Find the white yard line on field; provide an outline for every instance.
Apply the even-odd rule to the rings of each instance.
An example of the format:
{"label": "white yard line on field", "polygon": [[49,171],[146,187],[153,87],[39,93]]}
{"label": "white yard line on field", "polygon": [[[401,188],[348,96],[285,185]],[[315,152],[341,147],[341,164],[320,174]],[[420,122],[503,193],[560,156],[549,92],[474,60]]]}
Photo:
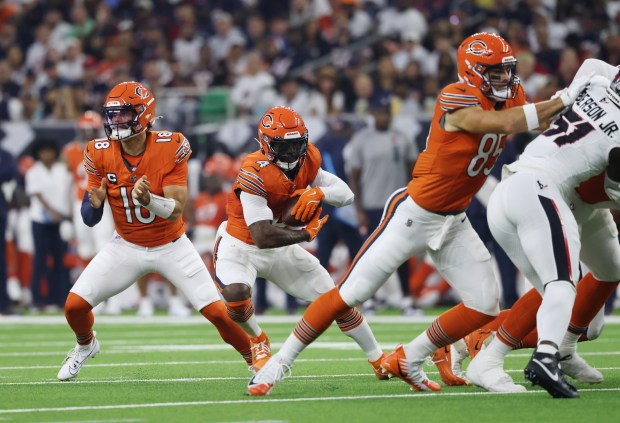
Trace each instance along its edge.
{"label": "white yard line on field", "polygon": [[[191,383],[213,381],[225,381],[248,380],[250,375],[241,377],[237,376],[217,377],[187,378],[165,378],[143,379],[126,379],[122,378],[112,379],[78,379],[66,382],[61,382],[56,379],[47,379],[39,381],[19,382],[0,382],[0,386],[31,385],[58,385],[58,386],[74,384],[108,384],[131,383]],[[374,374],[370,373],[337,374],[317,375],[301,375],[291,376],[288,380],[336,379],[364,377],[374,377]],[[517,369],[504,369],[508,373],[514,373],[518,374],[523,372],[522,368]],[[596,369],[605,371],[612,370],[620,370],[620,367],[606,367]],[[438,371],[426,371],[425,373],[429,375],[438,375]],[[55,365],[54,369],[59,367]]]}
{"label": "white yard line on field", "polygon": [[[132,325],[174,325],[211,324],[205,319],[197,314],[187,318],[183,318],[167,316],[154,316],[145,318],[137,316],[96,316],[96,322],[100,324]],[[0,316],[0,326],[5,325],[10,326],[2,329],[16,329],[11,327],[18,324],[29,325],[66,325],[66,318],[62,315],[51,316],[43,315],[36,316]],[[366,316],[366,320],[372,324],[387,324],[430,323],[435,320],[438,316]],[[281,323],[296,323],[301,319],[301,315],[285,316],[257,316],[260,323],[272,324]],[[605,316],[605,322],[608,324],[620,324],[620,316]]]}
{"label": "white yard line on field", "polygon": [[[199,344],[187,345],[171,344],[149,345],[119,345],[108,348],[105,340],[101,340],[102,353],[109,354],[138,354],[142,355],[146,352],[153,353],[168,353],[173,352],[177,353],[190,352],[213,351],[233,351],[232,347],[224,343],[212,344]],[[359,346],[354,342],[327,342],[317,341],[309,345],[308,349],[323,350],[359,351]],[[33,357],[66,355],[66,350],[62,351],[32,351],[10,352],[0,352],[0,357]],[[583,356],[614,355],[620,355],[620,351],[612,352],[580,352],[579,354]],[[526,351],[522,352],[509,354],[506,358],[527,357],[531,357],[531,352]],[[394,347],[394,343],[381,343],[380,346],[385,351],[391,351]],[[282,342],[271,342],[272,349],[277,350],[282,346]],[[66,344],[67,347],[71,347],[71,344]]]}
{"label": "white yard line on field", "polygon": [[[53,412],[80,411],[126,409],[197,406],[206,405],[250,405],[255,408],[258,404],[267,403],[267,404],[282,403],[288,403],[322,401],[353,401],[379,399],[381,400],[390,399],[444,398],[448,396],[454,397],[473,396],[510,395],[540,394],[549,395],[545,390],[531,390],[521,393],[514,394],[483,392],[452,392],[439,394],[433,393],[415,393],[396,395],[392,394],[384,395],[346,396],[318,397],[299,398],[263,399],[224,400],[156,403],[89,406],[60,407],[52,408],[29,408],[0,410],[0,414],[5,414]],[[592,388],[588,389],[581,389],[580,392],[607,392],[620,391],[620,388],[605,388],[597,389]]]}

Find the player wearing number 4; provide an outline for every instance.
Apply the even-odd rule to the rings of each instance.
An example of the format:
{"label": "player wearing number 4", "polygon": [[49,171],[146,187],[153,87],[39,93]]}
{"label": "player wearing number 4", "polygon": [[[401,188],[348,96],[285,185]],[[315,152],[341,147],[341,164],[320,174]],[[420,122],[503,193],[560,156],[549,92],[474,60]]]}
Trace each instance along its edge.
{"label": "player wearing number 4", "polygon": [[[334,283],[326,269],[321,266],[318,259],[301,247],[299,243],[313,240],[329,216],[321,217],[320,203],[324,202],[338,207],[353,203],[354,195],[345,182],[334,175],[321,169],[321,156],[317,148],[310,142],[304,121],[292,108],[277,106],[269,109],[264,113],[258,125],[259,150],[248,155],[244,160],[228,198],[227,208],[228,220],[219,227],[214,249],[215,279],[225,299],[229,314],[251,337],[254,370],[259,370],[270,357],[270,345],[266,334],[259,326],[251,299],[252,288],[257,277],[263,277],[298,299],[309,302],[333,288]],[[388,379],[377,371],[383,354],[367,323],[357,309],[347,307],[334,317],[341,331],[355,340],[365,353],[379,379]],[[291,223],[285,214],[295,213],[296,221],[305,227],[296,230],[285,225]],[[289,199],[298,197],[293,209],[289,211]]]}
{"label": "player wearing number 4", "polygon": [[137,82],[124,82],[115,86],[108,95],[103,109],[106,138],[91,140],[84,150],[84,165],[88,174],[88,182],[81,209],[82,220],[89,226],[97,224],[101,219],[106,196],[110,206],[116,230],[114,236],[93,259],[84,270],[69,293],[65,307],[65,316],[77,339],[77,345],[69,353],[57,376],[61,381],[76,377],[84,363],[99,352],[100,346],[93,330],[94,318],[91,310],[94,306],[129,287],[136,280],[146,273],[159,273],[181,290],[196,309],[215,325],[223,339],[243,355],[247,363],[251,366],[250,338],[230,319],[207,270],[200,256],[185,234],[185,227],[181,216],[187,197],[187,161],[191,153],[190,144],[183,134],[151,130],[155,119],[155,98],[145,86]]}
{"label": "player wearing number 4", "polygon": [[573,102],[587,80],[576,80],[570,88],[554,99],[534,104],[526,104],[524,93],[515,74],[516,62],[509,44],[499,36],[489,33],[478,33],[464,39],[457,52],[459,81],[443,88],[438,97],[425,150],[419,155],[409,186],[396,191],[387,202],[381,223],[363,246],[338,286],[320,297],[311,304],[300,322],[279,351],[248,384],[248,392],[253,395],[265,395],[282,377],[281,367],[290,366],[299,353],[329,327],[332,321],[346,309],[360,304],[372,296],[394,271],[411,256],[427,252],[443,276],[459,294],[463,301],[437,318],[428,329],[406,345],[400,345],[382,361],[383,371],[400,378],[416,390],[439,391],[441,385],[428,379],[422,367],[426,358],[438,348],[450,344],[490,321],[499,313],[499,286],[494,276],[489,253],[467,219],[465,212],[473,197],[484,183],[506,141],[506,134],[546,127],[551,117]]}

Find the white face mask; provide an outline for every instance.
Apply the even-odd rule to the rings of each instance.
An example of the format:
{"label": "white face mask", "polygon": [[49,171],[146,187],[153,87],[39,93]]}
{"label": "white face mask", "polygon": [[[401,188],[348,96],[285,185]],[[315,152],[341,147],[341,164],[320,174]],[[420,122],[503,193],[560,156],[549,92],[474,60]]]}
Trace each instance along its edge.
{"label": "white face mask", "polygon": [[299,159],[298,159],[293,162],[289,163],[280,161],[276,161],[275,164],[280,168],[283,170],[288,171],[294,169],[297,165],[299,161]]}
{"label": "white face mask", "polygon": [[503,101],[508,99],[511,97],[511,93],[509,87],[504,87],[500,89],[494,88],[496,87],[491,86],[491,93],[492,93],[491,97],[498,100]]}
{"label": "white face mask", "polygon": [[118,129],[113,129],[111,130],[110,139],[118,141],[126,139],[132,136],[133,134],[131,128],[121,129],[116,128]]}

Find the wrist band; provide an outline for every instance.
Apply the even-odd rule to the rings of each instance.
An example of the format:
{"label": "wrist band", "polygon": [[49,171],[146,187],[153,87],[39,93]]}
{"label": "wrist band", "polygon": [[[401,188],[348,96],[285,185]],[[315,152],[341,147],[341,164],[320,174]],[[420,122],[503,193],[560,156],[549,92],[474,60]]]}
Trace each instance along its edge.
{"label": "wrist band", "polygon": [[539,128],[539,122],[538,115],[535,104],[527,104],[523,106],[523,110],[525,117],[527,125],[528,130],[533,130]]}
{"label": "wrist band", "polygon": [[150,193],[150,201],[148,205],[142,206],[151,211],[156,215],[166,219],[170,217],[175,209],[176,201],[173,199],[166,198],[161,196]]}

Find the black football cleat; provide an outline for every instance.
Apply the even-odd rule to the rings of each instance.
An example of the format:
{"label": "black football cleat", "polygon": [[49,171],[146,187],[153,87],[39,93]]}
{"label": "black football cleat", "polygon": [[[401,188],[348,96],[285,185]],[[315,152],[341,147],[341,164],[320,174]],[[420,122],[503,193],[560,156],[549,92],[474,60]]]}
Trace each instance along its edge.
{"label": "black football cleat", "polygon": [[525,379],[531,381],[533,385],[539,385],[546,390],[555,398],[579,398],[580,395],[575,386],[570,383],[560,369],[558,364],[560,359],[559,352],[554,354],[542,353],[535,350],[530,360],[524,371]]}

